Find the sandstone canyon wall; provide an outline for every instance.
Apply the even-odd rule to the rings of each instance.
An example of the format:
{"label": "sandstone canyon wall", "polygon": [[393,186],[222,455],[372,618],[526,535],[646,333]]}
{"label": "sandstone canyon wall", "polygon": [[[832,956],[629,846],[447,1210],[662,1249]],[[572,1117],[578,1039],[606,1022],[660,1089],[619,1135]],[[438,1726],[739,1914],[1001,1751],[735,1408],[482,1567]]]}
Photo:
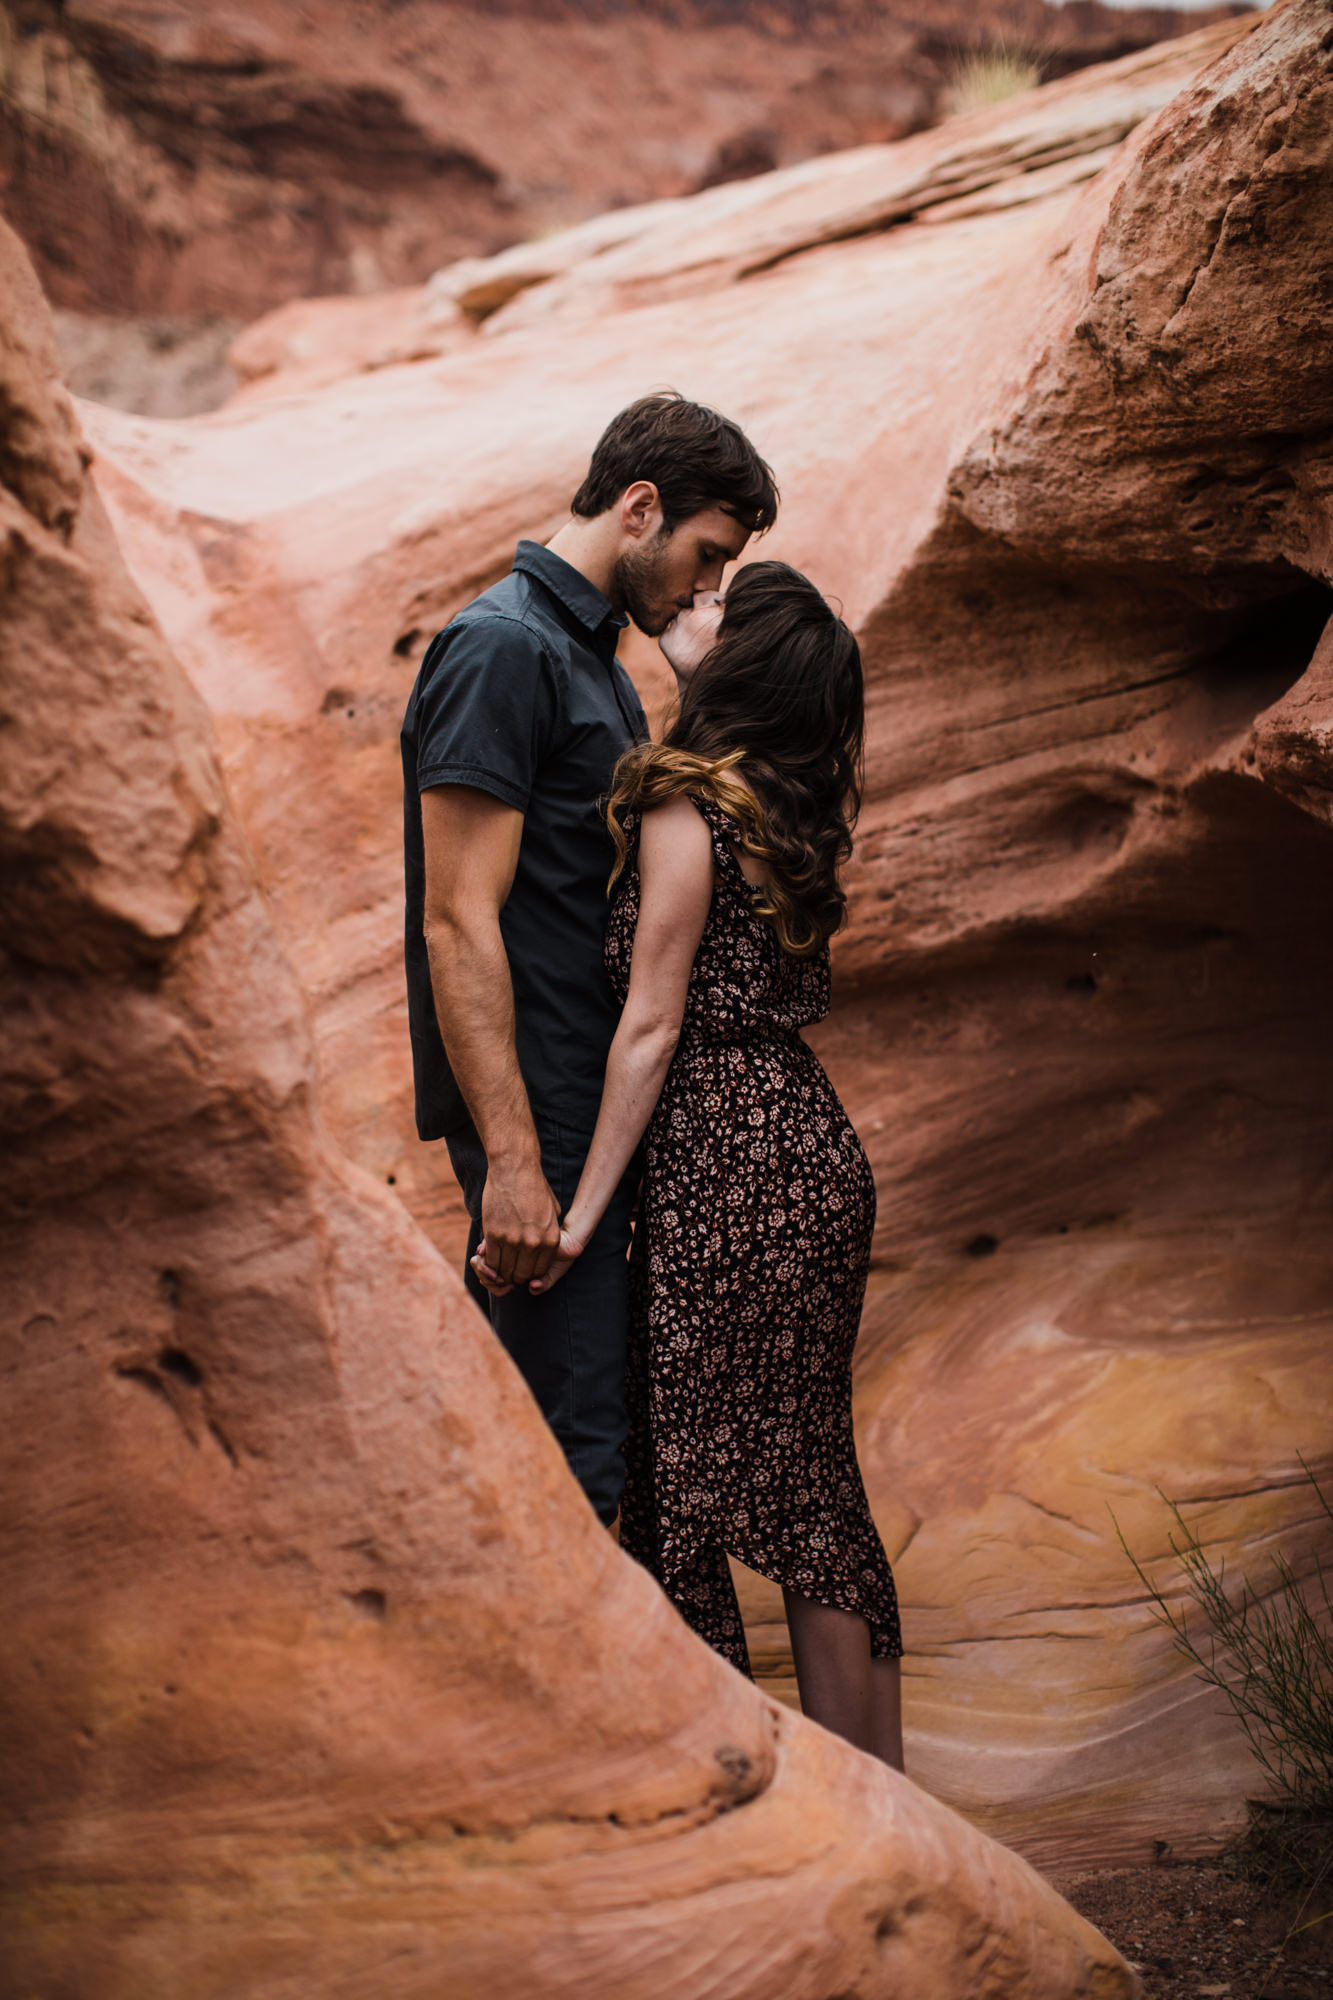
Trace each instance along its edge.
{"label": "sandstone canyon wall", "polygon": [[216,761],[208,719],[124,567],[95,493],[31,267],[0,225],[0,502],[6,574],[0,621],[0,1012],[0,1334],[7,1399],[0,1477],[5,1628],[0,1650],[0,1988],[38,2000],[274,2000],[297,1993],[365,2000],[699,1995],[701,2000],[1133,1999],[1138,1984],[1110,1948],[1025,1865],[909,1784],[778,1707],[697,1642],[593,1519],[523,1388],[454,1278],[391,1192],[342,1153],[322,1122],[306,1010]]}
{"label": "sandstone canyon wall", "polygon": [[[351,1155],[456,1259],[462,1225],[446,1162],[414,1141],[399,956],[396,725],[428,634],[508,563],[515,537],[552,531],[605,418],[643,388],[668,381],[741,417],[778,471],[786,501],[770,546],[840,597],[861,635],[870,682],[869,784],[823,1052],[873,1156],[881,1211],[857,1385],[863,1464],[904,1598],[910,1767],[930,1789],[1047,1863],[1100,1863],[1219,1839],[1257,1780],[1226,1716],[1172,1655],[1117,1544],[1112,1516],[1164,1583],[1172,1576],[1160,1490],[1179,1501],[1212,1552],[1265,1590],[1275,1545],[1306,1563],[1319,1538],[1297,1454],[1327,1468],[1333,1290],[1329,696],[1330,541],[1330,15],[1321,0],[1210,29],[906,140],[805,164],[621,221],[620,238],[558,237],[377,306],[373,326],[337,302],[290,308],[251,335],[254,384],[227,410],[185,425],[85,411],[102,490],[134,570],[214,719],[225,775],[312,1019],[324,1115]],[[790,1664],[774,1594],[747,1584],[751,1640],[772,1687],[789,1692]],[[651,702],[664,698],[651,647],[628,655]]]}
{"label": "sandstone canyon wall", "polygon": [[1043,0],[918,0],[905,16],[880,1],[657,0],[517,0],[501,8],[435,0],[233,0],[224,8],[180,0],[3,0],[0,11],[0,207],[30,247],[54,303],[94,314],[248,318],[294,295],[372,291],[422,280],[448,259],[494,249],[607,209],[914,130],[941,115],[959,50],[1005,36],[1036,52],[1052,74],[1178,33],[1185,17],[1169,8],[1056,7]]}

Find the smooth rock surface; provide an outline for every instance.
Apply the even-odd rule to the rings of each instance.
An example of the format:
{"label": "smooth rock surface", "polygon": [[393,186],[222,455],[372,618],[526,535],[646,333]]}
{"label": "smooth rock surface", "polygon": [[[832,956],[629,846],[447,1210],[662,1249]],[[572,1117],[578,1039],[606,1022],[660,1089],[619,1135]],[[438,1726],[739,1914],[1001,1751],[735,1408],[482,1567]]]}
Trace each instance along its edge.
{"label": "smooth rock surface", "polygon": [[[1327,244],[1333,237],[1328,10],[1317,0],[1296,2],[915,139],[699,197],[697,233],[671,222],[521,291],[445,354],[357,374],[334,323],[320,365],[348,376],[304,391],[298,369],[206,420],[165,426],[87,411],[101,489],[133,567],[214,719],[227,782],[312,1019],[323,1114],[352,1157],[395,1191],[451,1259],[461,1248],[461,1214],[441,1151],[414,1143],[399,954],[397,721],[429,633],[508,563],[515,538],[553,530],[605,419],[628,398],[664,381],[735,413],[776,468],[786,497],[770,546],[839,598],[860,632],[870,680],[869,782],[823,1053],[873,1156],[881,1215],[857,1380],[863,1464],[904,1597],[910,1766],[931,1789],[1053,1866],[1145,1859],[1155,1838],[1198,1850],[1233,1826],[1258,1776],[1217,1700],[1198,1689],[1152,1620],[1114,1528],[1168,1585],[1169,1494],[1228,1566],[1269,1588],[1274,1545],[1307,1563],[1322,1537],[1297,1458],[1329,1466],[1333,1057],[1325,1027],[1333,961],[1326,727],[1332,353]],[[746,1586],[757,1659],[787,1692],[785,1636],[761,1585]],[[968,190],[909,221],[894,190],[940,187],[949,162]],[[629,651],[651,704],[666,698],[652,647]]]}
{"label": "smooth rock surface", "polygon": [[0,1328],[7,1399],[0,1478],[4,1638],[0,1651],[0,1983],[6,1993],[94,2000],[274,2000],[297,1993],[365,2000],[695,1995],[725,2000],[1133,1999],[1138,1984],[1117,1956],[1036,1874],[921,1791],[778,1707],[704,1648],[592,1518],[524,1389],[453,1276],[389,1190],[343,1155],[321,1119],[306,1009],[217,765],[208,719],[125,569],[90,480],[37,284],[16,240],[0,228],[5,592],[1,617],[0,1133]]}

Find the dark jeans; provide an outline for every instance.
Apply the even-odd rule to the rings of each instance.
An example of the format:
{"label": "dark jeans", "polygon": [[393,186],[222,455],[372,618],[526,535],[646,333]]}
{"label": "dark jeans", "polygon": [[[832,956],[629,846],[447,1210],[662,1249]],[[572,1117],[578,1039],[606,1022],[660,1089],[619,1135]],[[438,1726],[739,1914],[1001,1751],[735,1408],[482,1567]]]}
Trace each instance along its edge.
{"label": "dark jeans", "polygon": [[[469,1263],[481,1236],[480,1214],[487,1164],[479,1138],[470,1133],[446,1141],[472,1222],[463,1277],[529,1386],[579,1482],[602,1521],[609,1525],[617,1515],[624,1478],[623,1448],[626,1434],[625,1377],[630,1219],[641,1170],[639,1159],[633,1161],[588,1246],[550,1293],[535,1297],[523,1287],[497,1299],[481,1288]],[[573,1199],[591,1136],[538,1122],[543,1170],[562,1214]]]}

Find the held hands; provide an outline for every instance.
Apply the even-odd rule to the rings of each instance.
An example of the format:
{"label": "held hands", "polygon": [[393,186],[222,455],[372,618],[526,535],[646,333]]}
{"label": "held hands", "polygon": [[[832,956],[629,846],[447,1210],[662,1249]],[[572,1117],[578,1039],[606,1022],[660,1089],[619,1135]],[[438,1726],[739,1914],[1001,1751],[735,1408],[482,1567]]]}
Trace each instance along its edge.
{"label": "held hands", "polygon": [[559,1207],[535,1157],[516,1165],[502,1166],[492,1163],[483,1192],[481,1220],[484,1241],[471,1262],[483,1286],[497,1296],[546,1273],[560,1249],[561,1233]]}
{"label": "held hands", "polygon": [[535,1295],[548,1292],[571,1267],[586,1246],[570,1232],[567,1226],[562,1225],[557,1255],[543,1276],[534,1278],[529,1285],[530,1292]]}
{"label": "held hands", "polygon": [[[557,1253],[544,1272],[529,1280],[528,1289],[536,1297],[548,1292],[571,1267],[586,1246],[575,1238],[567,1228],[561,1226]],[[483,1238],[471,1261],[472,1268],[483,1288],[498,1298],[505,1295],[515,1287],[502,1281],[488,1260],[487,1241]]]}

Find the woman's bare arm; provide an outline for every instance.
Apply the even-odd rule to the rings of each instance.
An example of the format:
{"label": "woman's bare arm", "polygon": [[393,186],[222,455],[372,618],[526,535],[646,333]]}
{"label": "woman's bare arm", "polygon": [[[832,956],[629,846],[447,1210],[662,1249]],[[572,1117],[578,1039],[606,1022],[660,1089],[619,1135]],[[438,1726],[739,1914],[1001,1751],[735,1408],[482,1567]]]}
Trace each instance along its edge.
{"label": "woman's bare arm", "polygon": [[689,798],[681,797],[643,816],[639,850],[640,908],[633,949],[628,997],[609,1054],[597,1125],[577,1190],[564,1221],[560,1253],[547,1275],[532,1282],[534,1292],[549,1289],[591,1238],[642,1137],[659,1096],[679,1037],[691,970],[708,915],[713,893],[713,857],[709,827]]}

